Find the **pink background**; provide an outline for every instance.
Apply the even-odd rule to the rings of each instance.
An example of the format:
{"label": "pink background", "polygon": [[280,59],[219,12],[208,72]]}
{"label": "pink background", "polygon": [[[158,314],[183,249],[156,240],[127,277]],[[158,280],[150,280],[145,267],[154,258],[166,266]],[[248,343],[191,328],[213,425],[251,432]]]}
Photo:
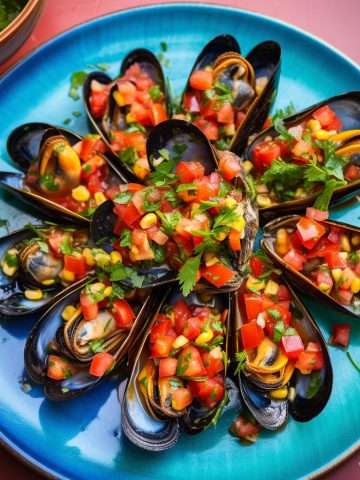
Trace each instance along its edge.
{"label": "pink background", "polygon": [[[208,0],[204,2],[192,1],[198,3],[221,4],[249,10],[277,18],[307,31],[330,43],[356,62],[360,63],[359,33],[360,0],[303,0],[299,1],[279,0]],[[37,26],[29,39],[16,55],[0,67],[0,74],[4,72],[10,65],[40,44],[61,32],[87,20],[112,12],[138,6],[166,3],[179,3],[163,0],[47,0],[43,13]],[[5,480],[12,479],[40,480],[41,476],[31,471],[0,447],[0,477]],[[360,451],[329,473],[325,474],[324,478],[331,480],[352,480],[360,477]],[[285,474],[289,478],[289,471]]]}

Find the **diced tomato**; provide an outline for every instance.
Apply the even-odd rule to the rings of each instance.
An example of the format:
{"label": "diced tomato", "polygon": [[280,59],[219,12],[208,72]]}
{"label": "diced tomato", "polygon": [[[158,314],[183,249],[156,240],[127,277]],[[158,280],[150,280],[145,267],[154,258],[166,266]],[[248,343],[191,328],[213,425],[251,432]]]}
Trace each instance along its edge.
{"label": "diced tomato", "polygon": [[[281,315],[280,316],[278,320],[283,321],[287,329],[290,325],[291,319],[291,312],[278,303],[273,303],[272,307],[267,307],[274,311],[278,312],[277,316]],[[262,295],[263,303],[264,306],[264,299],[265,295]]]}
{"label": "diced tomato", "polygon": [[283,258],[284,262],[289,265],[296,270],[299,271],[303,269],[303,265],[306,261],[306,258],[297,251],[295,249],[291,249]]}
{"label": "diced tomato", "polygon": [[199,335],[201,331],[202,325],[203,327],[203,322],[200,318],[196,317],[190,317],[185,324],[182,333],[187,339],[191,340],[195,340]]}
{"label": "diced tomato", "polygon": [[[142,217],[142,213],[139,213],[139,212],[133,203],[131,202],[122,213],[122,219],[124,223],[128,225],[131,225]],[[117,204],[115,204],[116,208]]]}
{"label": "diced tomato", "polygon": [[340,247],[338,243],[334,243],[328,240],[328,239],[323,238],[318,242],[317,246],[308,253],[307,254],[307,258],[309,259],[319,257],[325,257],[333,253],[338,253],[340,249]]}
{"label": "diced tomato", "polygon": [[135,314],[132,309],[128,302],[124,299],[116,299],[112,301],[113,305],[112,309],[114,313],[115,318],[117,327],[122,328],[131,328],[134,317],[135,319]]}
{"label": "diced tomato", "polygon": [[339,117],[335,116],[332,122],[324,128],[326,130],[330,132],[331,131],[339,131],[341,130],[343,126],[342,122]]}
{"label": "diced tomato", "polygon": [[235,128],[238,129],[242,122],[245,117],[245,112],[241,111],[239,111],[236,113],[236,117]]}
{"label": "diced tomato", "polygon": [[68,255],[64,254],[64,269],[75,274],[77,278],[82,278],[86,273],[87,269],[85,257],[82,255],[72,255],[74,254]]}
{"label": "diced tomato", "polygon": [[187,387],[180,387],[173,391],[172,397],[172,401],[171,405],[173,409],[179,411],[184,409],[190,405],[191,405],[192,401],[193,401],[193,397],[189,388]]}
{"label": "diced tomato", "polygon": [[180,335],[182,332],[185,326],[188,319],[192,317],[192,314],[184,300],[179,300],[173,307],[173,312],[175,320],[175,329],[177,334]]}
{"label": "diced tomato", "polygon": [[284,285],[279,285],[279,287],[276,297],[278,301],[284,301],[282,300],[288,301],[286,300],[291,300],[291,296],[289,291],[287,287]]}
{"label": "diced tomato", "polygon": [[230,181],[238,175],[240,174],[241,168],[238,158],[233,154],[229,152],[224,152],[221,156],[219,164],[220,170],[221,170],[226,181]]}
{"label": "diced tomato", "polygon": [[98,192],[101,192],[105,189],[103,189],[101,180],[98,175],[95,174],[88,177],[87,184],[87,188],[89,191],[91,195],[93,195]]}
{"label": "diced tomato", "polygon": [[334,269],[342,269],[346,267],[347,265],[346,261],[340,256],[338,252],[333,252],[335,253],[330,253],[326,255],[325,254],[325,258],[326,262],[331,270]]}
{"label": "diced tomato", "polygon": [[146,233],[149,239],[154,241],[155,242],[160,245],[163,245],[168,241],[169,237],[164,233],[163,233],[156,225],[147,229],[146,228]]}
{"label": "diced tomato", "polygon": [[[146,140],[145,135],[141,132],[134,132],[132,133],[126,134],[124,141],[125,147],[134,147],[139,154],[141,155],[146,153]],[[130,191],[129,188],[128,191]]]}
{"label": "diced tomato", "polygon": [[351,324],[335,324],[333,327],[333,335],[331,338],[330,343],[333,344],[337,345],[341,345],[345,347],[348,347],[349,343],[351,327]]}
{"label": "diced tomato", "polygon": [[48,359],[47,376],[54,380],[61,380],[66,379],[72,377],[76,373],[76,369],[67,359],[60,357],[56,355],[49,355]]}
{"label": "diced tomato", "polygon": [[265,336],[262,328],[254,321],[241,325],[240,329],[241,331],[241,335],[243,347],[246,350],[250,349],[255,348],[261,343]]}
{"label": "diced tomato", "polygon": [[164,358],[168,357],[175,339],[174,336],[170,336],[164,335],[163,336],[159,336],[157,337],[155,342],[150,348],[151,352],[151,356],[154,358]]}
{"label": "diced tomato", "polygon": [[314,153],[313,147],[308,143],[303,140],[299,139],[301,140],[295,140],[295,142],[294,146],[292,150],[293,155],[299,160],[300,160],[306,163],[307,162],[309,157]]}
{"label": "diced tomato", "polygon": [[131,238],[132,246],[136,246],[136,253],[131,248],[129,256],[132,262],[140,261],[145,260],[152,260],[155,258],[152,250],[150,246],[148,238],[145,231],[140,229],[136,229],[132,231]]}
{"label": "diced tomato", "polygon": [[283,349],[286,355],[290,360],[294,360],[298,358],[301,353],[305,351],[304,346],[301,337],[298,335],[283,335],[281,339],[281,346]]}
{"label": "diced tomato", "polygon": [[296,225],[301,240],[304,246],[309,250],[313,248],[319,240],[326,232],[326,230],[324,226],[316,221],[306,217],[302,217],[300,221]]}
{"label": "diced tomato", "polygon": [[[215,377],[216,374],[223,371],[224,370],[224,366],[222,358],[221,349],[219,346],[218,349],[213,349],[211,352],[206,352],[206,351],[201,354],[201,357],[209,379]],[[220,354],[215,356],[214,351],[215,350]]]}
{"label": "diced tomato", "polygon": [[257,279],[260,275],[264,274],[267,269],[267,264],[259,259],[256,255],[252,255],[251,259],[249,264],[252,271],[252,275]]}
{"label": "diced tomato", "polygon": [[108,96],[105,92],[92,90],[89,102],[91,115],[96,118],[101,118],[104,114],[106,110],[108,98]]}
{"label": "diced tomato", "polygon": [[99,309],[98,308],[98,303],[92,301],[91,297],[89,295],[83,294],[84,295],[80,295],[80,300],[81,308],[85,321],[93,320],[93,319],[97,318]]}
{"label": "diced tomato", "polygon": [[172,376],[176,374],[177,363],[177,359],[175,358],[168,357],[166,358],[162,358],[159,363],[159,377],[163,377]]}
{"label": "diced tomato", "polygon": [[344,288],[338,288],[338,292],[337,299],[338,299],[340,303],[348,305],[350,305],[353,295],[353,294],[351,291],[343,289]]}
{"label": "diced tomato", "polygon": [[240,416],[235,420],[230,428],[230,433],[237,437],[241,438],[245,438],[253,436],[257,434],[261,429],[261,425],[253,423],[249,420],[242,416]]}
{"label": "diced tomato", "polygon": [[136,183],[129,183],[125,186],[127,187],[126,190],[127,191],[130,193],[135,193],[144,189],[144,186],[140,184]]}
{"label": "diced tomato", "polygon": [[220,288],[231,280],[235,274],[235,272],[231,270],[223,264],[219,263],[208,267],[206,267],[200,270],[201,276],[205,279],[210,283],[214,285],[218,288]]}
{"label": "diced tomato", "polygon": [[199,179],[203,177],[205,173],[205,169],[203,165],[199,162],[185,162],[181,161],[178,165],[175,172],[177,177],[181,183],[191,183],[195,179]]}
{"label": "diced tomato", "polygon": [[191,381],[189,384],[194,396],[198,397],[203,403],[208,399],[214,399],[214,406],[222,399],[224,392],[223,386],[218,383],[215,379],[209,379],[209,380],[197,382]]}
{"label": "diced tomato", "polygon": [[321,370],[324,365],[324,361],[323,357],[322,352],[316,351],[303,351],[299,356],[295,365],[295,368],[298,368],[300,370],[311,370],[309,371],[317,370]]}
{"label": "diced tomato", "polygon": [[202,362],[199,350],[195,346],[190,345],[182,349],[181,353],[179,355],[178,360],[177,371],[177,375],[181,377],[198,377],[206,375],[206,370]]}
{"label": "diced tomato", "polygon": [[206,201],[210,199],[210,197],[217,197],[219,190],[219,184],[217,183],[211,182],[211,178],[209,176],[205,176],[200,179],[195,179],[193,183],[197,185],[197,190],[196,195],[193,199],[197,202]]}
{"label": "diced tomato", "polygon": [[212,87],[213,79],[213,75],[211,71],[199,70],[197,70],[192,73],[189,80],[190,86],[195,89],[203,91],[210,89]]}
{"label": "diced tomato", "polygon": [[183,104],[186,111],[190,113],[200,113],[200,106],[196,96],[194,92],[188,92],[184,94]]}
{"label": "diced tomato", "polygon": [[160,103],[154,103],[150,105],[149,115],[150,119],[150,120],[153,126],[155,126],[164,121],[167,120],[167,114],[162,104]]}
{"label": "diced tomato", "polygon": [[144,126],[151,126],[151,123],[149,115],[149,111],[145,106],[140,103],[136,101],[132,103],[131,107],[130,112],[133,116],[136,122],[137,122]]}
{"label": "diced tomato", "polygon": [[279,158],[281,154],[281,149],[276,141],[265,141],[263,142],[259,142],[254,148],[252,152],[253,159],[253,163],[256,169],[260,172],[264,171],[264,167],[267,168],[271,166],[272,161]]}
{"label": "diced tomato", "polygon": [[360,168],[353,164],[351,164],[347,166],[344,173],[344,177],[347,181],[352,182],[350,181],[358,180],[360,177]]}
{"label": "diced tomato", "polygon": [[53,232],[50,236],[49,234],[48,241],[55,255],[58,256],[62,255],[61,251],[61,247],[64,240],[67,238],[71,241],[71,237],[70,236],[58,231]]}
{"label": "diced tomato", "polygon": [[117,185],[115,185],[110,187],[105,191],[105,195],[107,199],[111,199],[115,197],[114,196],[120,192],[119,186]]}
{"label": "diced tomato", "polygon": [[218,111],[217,114],[217,120],[219,123],[228,124],[233,124],[235,120],[235,115],[234,110],[231,104],[227,102],[225,102]]}
{"label": "diced tomato", "polygon": [[200,102],[200,111],[203,118],[207,120],[212,118],[215,122],[215,119],[217,115],[217,110],[215,109],[217,104],[217,100],[215,97],[214,99],[210,99],[210,100],[205,102],[203,101]]}
{"label": "diced tomato", "polygon": [[329,216],[329,212],[327,211],[322,211],[313,207],[307,207],[306,212],[306,217],[314,220],[319,221],[327,220]]}
{"label": "diced tomato", "polygon": [[89,371],[91,375],[98,377],[104,376],[113,365],[115,361],[115,359],[112,355],[107,352],[102,352],[95,354],[92,360]]}
{"label": "diced tomato", "polygon": [[319,121],[322,127],[327,127],[333,122],[335,118],[338,118],[333,110],[327,105],[325,105],[317,110],[313,113],[313,117],[314,119]]}
{"label": "diced tomato", "polygon": [[136,97],[136,86],[131,82],[126,80],[122,80],[117,86],[118,90],[125,105],[131,105],[134,101]]}
{"label": "diced tomato", "polygon": [[93,152],[95,144],[98,142],[99,136],[93,135],[86,135],[83,139],[81,143],[81,147],[79,156],[84,161],[82,162],[87,162],[91,157],[91,153]]}
{"label": "diced tomato", "polygon": [[195,119],[193,123],[199,128],[201,129],[208,139],[208,140],[212,141],[216,141],[218,139],[219,135],[219,128],[217,123],[211,119],[203,119],[197,118],[199,119]]}
{"label": "diced tomato", "polygon": [[176,338],[176,332],[173,331],[171,320],[164,314],[158,314],[157,317],[156,323],[152,328],[150,334],[150,343],[155,343],[155,342],[158,337],[167,336],[171,336]]}
{"label": "diced tomato", "polygon": [[210,308],[205,306],[192,306],[191,309],[192,316],[195,316],[201,318],[199,319],[204,319],[209,317],[210,316],[212,312]]}
{"label": "diced tomato", "polygon": [[330,272],[322,271],[324,270],[319,270],[318,272],[317,270],[316,282],[317,286],[319,286],[321,290],[323,290],[330,291],[334,283],[331,275]]}
{"label": "diced tomato", "polygon": [[263,312],[264,308],[263,309],[263,304],[261,296],[256,294],[250,293],[244,293],[244,301],[248,320],[250,321],[255,319],[256,320],[259,314]]}

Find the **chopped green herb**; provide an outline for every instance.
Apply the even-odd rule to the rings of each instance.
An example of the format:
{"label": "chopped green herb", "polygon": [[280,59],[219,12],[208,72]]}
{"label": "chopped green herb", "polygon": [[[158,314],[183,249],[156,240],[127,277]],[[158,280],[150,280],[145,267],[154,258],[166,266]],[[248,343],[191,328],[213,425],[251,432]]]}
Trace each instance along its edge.
{"label": "chopped green herb", "polygon": [[75,101],[80,99],[79,92],[78,94],[78,89],[82,86],[88,74],[84,71],[76,71],[78,72],[73,72],[71,76],[71,85],[68,94]]}
{"label": "chopped green herb", "polygon": [[181,385],[179,381],[173,380],[169,380],[169,384],[172,388],[176,389],[180,387]]}
{"label": "chopped green herb", "polygon": [[161,90],[159,85],[157,84],[156,84],[148,90],[148,92],[153,101],[156,102],[164,96],[163,92]]}
{"label": "chopped green herb", "polygon": [[120,246],[124,247],[128,247],[130,248],[132,244],[132,236],[131,231],[127,229],[123,229],[121,232],[120,241]]}
{"label": "chopped green herb", "polygon": [[73,111],[72,114],[74,117],[79,117],[83,114],[81,112],[77,111]]}
{"label": "chopped green herb", "polygon": [[296,111],[295,107],[292,102],[289,105],[283,108],[284,109],[280,108],[279,109],[275,111],[271,118],[271,124],[273,125],[278,118],[282,120],[294,114]]}
{"label": "chopped green herb", "polygon": [[269,315],[276,321],[280,319],[281,318],[281,314],[278,310],[269,308],[266,310]]}
{"label": "chopped green herb", "polygon": [[113,198],[114,203],[121,204],[128,204],[132,198],[133,194],[129,192],[125,191],[126,192],[121,192],[115,195],[114,200]]}
{"label": "chopped green herb", "polygon": [[349,351],[346,352],[346,353],[349,359],[355,368],[360,372],[360,365],[355,361],[353,357]]}
{"label": "chopped green herb", "polygon": [[104,339],[95,339],[90,343],[90,347],[93,353],[99,353],[103,351],[104,350],[103,347]]}
{"label": "chopped green herb", "polygon": [[163,42],[160,42],[160,46],[162,51],[165,52],[167,51],[167,43],[165,41],[161,41]]}
{"label": "chopped green herb", "polygon": [[127,165],[131,167],[135,164],[138,159],[138,155],[135,147],[128,147],[118,152],[118,154],[119,158],[122,163]]}
{"label": "chopped green herb", "polygon": [[240,370],[244,370],[246,366],[246,353],[244,349],[243,351],[236,353],[235,356],[236,360],[238,363],[234,372],[235,376],[236,375],[238,374]]}
{"label": "chopped green herb", "polygon": [[177,278],[180,284],[180,288],[182,292],[185,297],[192,291],[194,286],[195,286],[196,282],[197,273],[199,269],[201,258],[201,254],[198,254],[197,256],[189,258],[186,261],[179,271]]}
{"label": "chopped green herb", "polygon": [[61,390],[61,392],[65,394],[65,393],[69,392],[69,388],[65,387],[62,387]]}

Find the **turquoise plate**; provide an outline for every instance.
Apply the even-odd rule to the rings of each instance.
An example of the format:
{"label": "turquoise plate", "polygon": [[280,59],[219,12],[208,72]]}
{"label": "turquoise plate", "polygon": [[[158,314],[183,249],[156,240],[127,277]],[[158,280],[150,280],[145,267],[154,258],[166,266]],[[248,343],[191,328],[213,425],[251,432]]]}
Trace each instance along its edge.
{"label": "turquoise plate", "polygon": [[[360,389],[359,372],[355,370],[342,350],[330,348],[335,375],[333,393],[324,413],[307,424],[297,423],[291,419],[286,429],[277,433],[261,432],[259,443],[247,448],[226,432],[236,414],[234,410],[225,412],[217,426],[196,437],[183,435],[176,447],[165,453],[146,453],[129,444],[119,428],[120,411],[115,382],[108,382],[81,398],[69,403],[54,404],[45,399],[41,386],[33,385],[29,393],[24,392],[23,348],[26,337],[34,320],[25,318],[10,322],[2,321],[0,327],[0,373],[1,383],[0,406],[0,437],[5,444],[43,472],[64,479],[129,479],[156,478],[210,480],[219,478],[252,480],[271,476],[272,480],[287,478],[297,479],[315,475],[356,448],[360,429]],[[201,5],[181,5],[177,4],[124,11],[80,26],[47,43],[14,68],[0,83],[1,93],[0,131],[1,135],[1,169],[11,169],[4,145],[9,132],[19,124],[32,121],[45,121],[61,125],[65,119],[72,119],[69,127],[81,133],[86,133],[86,118],[81,102],[68,97],[70,74],[101,62],[111,65],[109,73],[115,75],[125,54],[134,48],[147,47],[157,54],[161,51],[160,42],[165,41],[169,49],[163,55],[170,64],[165,70],[172,83],[175,94],[180,93],[196,55],[208,40],[220,33],[230,33],[238,39],[245,54],[257,43],[267,39],[277,40],[283,47],[283,66],[276,107],[285,106],[291,102],[299,109],[336,94],[360,88],[360,71],[356,65],[322,42],[296,29],[271,19],[234,9]],[[360,362],[360,323],[306,300],[327,339],[335,322],[352,322],[351,353]],[[0,216],[8,218],[11,230],[30,221],[28,209],[4,193],[0,199]],[[332,218],[359,225],[360,205],[354,203],[332,213]],[[82,112],[79,118],[71,112]],[[2,226],[0,233],[7,233]]]}

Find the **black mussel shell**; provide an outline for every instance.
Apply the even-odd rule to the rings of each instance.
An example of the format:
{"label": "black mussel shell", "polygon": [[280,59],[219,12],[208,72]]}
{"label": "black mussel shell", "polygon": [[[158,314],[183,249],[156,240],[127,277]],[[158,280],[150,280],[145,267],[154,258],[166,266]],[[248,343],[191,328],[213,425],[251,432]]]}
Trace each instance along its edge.
{"label": "black mussel shell", "polygon": [[244,153],[249,137],[260,130],[268,117],[270,109],[277,93],[281,67],[281,47],[276,41],[265,41],[254,47],[249,53],[246,58],[253,67],[255,76],[255,80],[263,77],[267,77],[267,84],[257,96],[247,111],[243,120],[233,138],[229,149],[240,156]]}
{"label": "black mussel shell", "polygon": [[[47,287],[43,286],[41,288],[45,294],[41,300],[27,300],[23,292],[27,289],[40,288],[38,284],[34,284],[32,279],[25,276],[22,279],[17,276],[13,278],[5,275],[2,268],[0,266],[0,313],[10,317],[21,316],[38,313],[42,312],[69,291],[73,289],[75,284],[68,287],[59,284],[56,286]],[[24,227],[23,229],[13,232],[6,236],[0,238],[0,260],[2,260],[7,251],[18,243],[24,240],[29,239],[35,236],[34,232]],[[84,280],[82,280],[75,285],[83,284]]]}
{"label": "black mussel shell", "polygon": [[[312,106],[285,119],[284,124],[286,129],[295,126],[312,117],[313,112],[325,105],[329,105],[343,123],[342,131],[349,130],[353,130],[354,134],[359,133],[360,125],[360,91],[354,91],[338,95],[322,101]],[[311,206],[316,198],[316,194],[303,198],[289,201],[267,207],[259,207],[260,217],[263,223],[279,216],[284,212],[287,214],[305,211],[306,207]],[[360,192],[360,180],[355,180],[344,186],[339,187],[335,190],[330,203],[331,206],[345,202]],[[279,135],[274,127],[271,126],[256,135],[244,153],[244,158],[251,161],[254,149],[257,144],[263,141],[268,136],[275,137]],[[346,142],[349,143],[360,136],[351,138]],[[346,145],[339,145],[341,147]]]}
{"label": "black mussel shell", "polygon": [[[351,305],[343,305],[335,300],[334,298],[320,290],[312,281],[300,272],[295,270],[284,262],[280,256],[274,250],[274,244],[276,232],[279,228],[291,228],[296,229],[296,224],[302,217],[294,214],[289,216],[281,217],[272,221],[265,225],[263,238],[261,242],[262,247],[269,257],[282,268],[284,274],[289,281],[304,294],[308,295],[315,300],[329,307],[337,310],[344,314],[360,318],[358,303],[355,306]],[[360,228],[355,226],[331,220],[325,220],[320,223],[330,226],[337,226],[352,232],[359,234]]]}
{"label": "black mussel shell", "polygon": [[[61,316],[63,309],[68,305],[79,303],[80,292],[87,281],[83,281],[81,286],[75,286],[43,315],[34,326],[30,333],[25,346],[24,355],[25,366],[29,376],[34,382],[44,384],[44,390],[47,397],[54,401],[70,400],[77,397],[90,390],[103,381],[106,376],[100,377],[93,376],[84,368],[90,365],[92,356],[81,361],[73,355],[70,351],[64,338],[63,331],[64,321]],[[117,370],[121,366],[130,347],[138,340],[146,326],[148,315],[148,309],[152,309],[157,300],[151,292],[140,307],[132,329],[119,346],[111,352],[114,356]],[[49,343],[56,338],[58,352],[54,354],[66,357],[73,365],[85,367],[79,370],[70,378],[59,381],[48,378],[46,374]]]}

